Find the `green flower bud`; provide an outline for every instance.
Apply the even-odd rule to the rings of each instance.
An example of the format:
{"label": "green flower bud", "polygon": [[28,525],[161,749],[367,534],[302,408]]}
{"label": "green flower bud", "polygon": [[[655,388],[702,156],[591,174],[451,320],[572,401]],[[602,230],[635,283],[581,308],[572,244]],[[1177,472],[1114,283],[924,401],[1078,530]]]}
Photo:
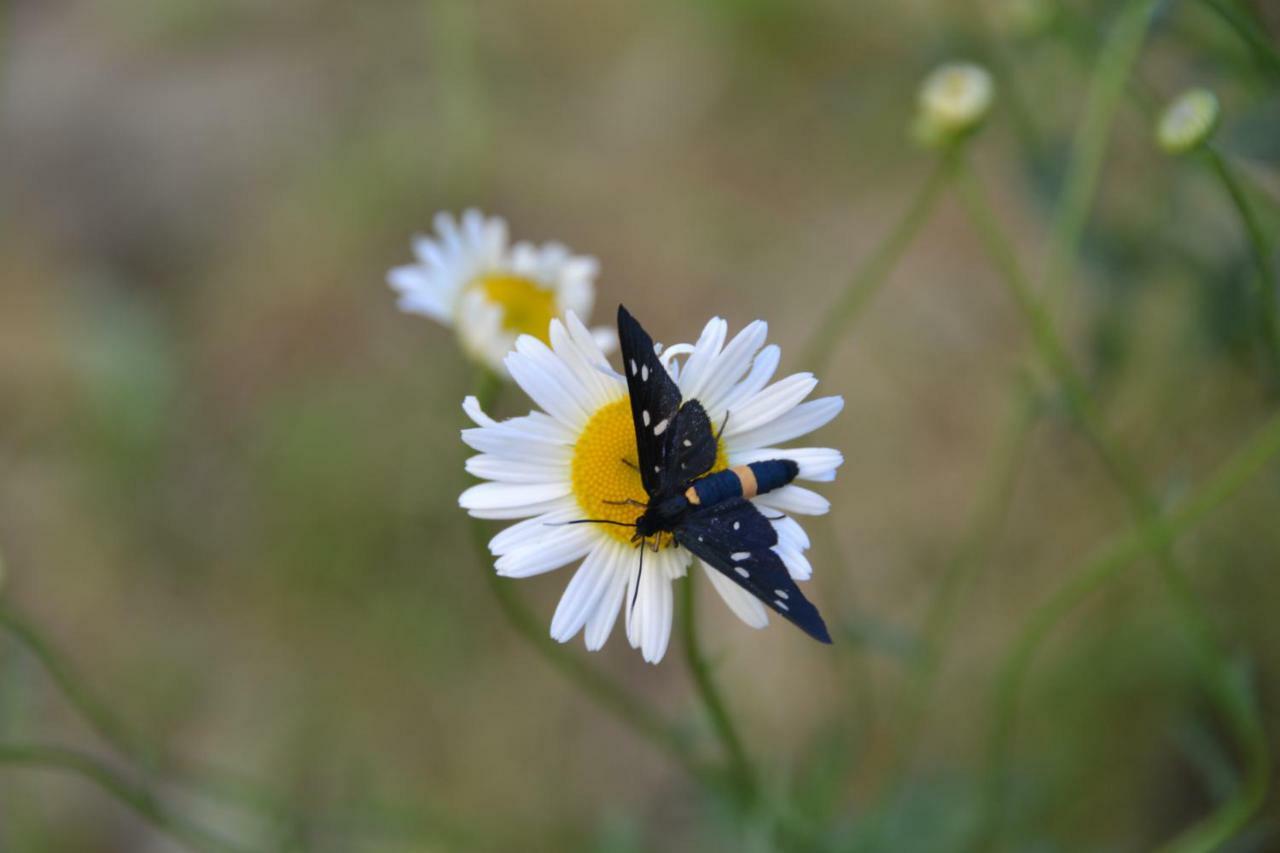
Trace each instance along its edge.
{"label": "green flower bud", "polygon": [[1203,88],[1194,88],[1183,93],[1173,100],[1161,115],[1156,130],[1156,138],[1159,145],[1168,153],[1178,155],[1197,149],[1209,140],[1217,127],[1220,112],[1218,100],[1212,92]]}
{"label": "green flower bud", "polygon": [[990,73],[982,67],[972,63],[949,63],[938,67],[926,77],[921,86],[918,98],[919,110],[913,131],[917,141],[929,146],[941,145],[958,139],[979,127],[989,111],[994,95],[994,84]]}

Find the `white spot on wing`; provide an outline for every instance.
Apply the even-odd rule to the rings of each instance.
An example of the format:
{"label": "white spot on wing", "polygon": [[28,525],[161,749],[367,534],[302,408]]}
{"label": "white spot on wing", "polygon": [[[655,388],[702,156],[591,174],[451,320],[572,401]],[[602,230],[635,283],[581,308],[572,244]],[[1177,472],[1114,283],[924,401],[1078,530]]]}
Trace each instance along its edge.
{"label": "white spot on wing", "polygon": [[774,591],[776,596],[781,599],[786,599],[789,597],[787,592],[782,589],[775,589]]}
{"label": "white spot on wing", "polygon": [[736,521],[735,521],[733,525],[733,530],[738,531],[740,528],[740,522]]}
{"label": "white spot on wing", "polygon": [[642,410],[642,418],[644,426],[648,427],[650,424],[650,420],[651,420],[649,412],[646,410]]}
{"label": "white spot on wing", "polygon": [[636,375],[638,368],[635,360],[631,358],[630,363],[630,367],[632,375]]}
{"label": "white spot on wing", "polygon": [[749,572],[744,568],[740,566],[735,566],[735,572],[744,579],[749,577]]}
{"label": "white spot on wing", "polygon": [[691,447],[692,443],[690,439],[685,439],[682,444],[686,447]]}
{"label": "white spot on wing", "polygon": [[668,419],[662,419],[654,428],[653,432],[655,436],[660,436],[667,428],[669,423]]}
{"label": "white spot on wing", "polygon": [[649,374],[649,369],[647,365],[642,365],[641,368],[640,377],[642,382],[647,381]]}
{"label": "white spot on wing", "polygon": [[751,557],[751,553],[747,551],[742,551],[738,552],[735,552],[730,555],[732,560],[735,562],[740,562],[750,558]]}
{"label": "white spot on wing", "polygon": [[781,600],[775,600],[774,604],[780,609],[784,611],[788,611],[789,607]]}

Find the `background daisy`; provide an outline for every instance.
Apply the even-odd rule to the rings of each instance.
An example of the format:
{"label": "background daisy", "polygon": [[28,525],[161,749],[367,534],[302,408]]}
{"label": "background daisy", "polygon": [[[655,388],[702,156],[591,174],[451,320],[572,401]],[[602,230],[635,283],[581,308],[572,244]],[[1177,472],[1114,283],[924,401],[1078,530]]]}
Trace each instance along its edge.
{"label": "background daisy", "polygon": [[[537,246],[522,241],[509,246],[506,220],[486,216],[471,208],[458,220],[444,211],[435,217],[436,236],[417,236],[412,243],[417,262],[391,269],[386,280],[400,294],[399,305],[403,311],[425,315],[456,329],[464,350],[474,359],[502,373],[503,360],[521,333],[545,340],[550,321],[570,311],[588,317],[593,306],[598,265],[593,257],[573,255],[563,244],[552,242]],[[606,327],[597,331],[601,343],[607,347],[612,335]]]}
{"label": "background daisy", "polygon": [[[629,528],[600,524],[564,525],[581,517],[633,523],[637,508],[617,505],[619,500],[646,500],[638,474],[621,460],[637,454],[624,377],[613,370],[593,337],[571,311],[563,322],[551,321],[548,345],[531,336],[521,336],[505,362],[512,377],[542,410],[501,422],[493,421],[472,397],[463,406],[477,426],[463,431],[463,441],[481,453],[468,459],[467,471],[490,482],[468,488],[459,503],[477,518],[524,519],[501,532],[490,543],[499,575],[526,578],[582,560],[552,618],[551,635],[563,643],[582,630],[588,650],[600,649],[623,610],[628,640],[652,664],[662,659],[668,645],[673,617],[673,580],[684,575],[691,558],[686,550],[669,547],[645,554],[643,573]],[[717,468],[780,456],[797,460],[800,480],[831,481],[843,459],[832,448],[779,448],[825,424],[843,408],[841,397],[805,401],[818,382],[805,372],[771,383],[781,355],[777,345],[765,346],[767,324],[755,321],[729,340],[727,322],[714,317],[695,343],[672,346],[663,359],[686,399],[699,398],[717,426],[726,419]],[[818,494],[794,483],[754,500],[769,509],[780,540],[775,548],[796,581],[809,579],[808,537],[792,515],[825,514],[830,504]],[[765,606],[706,564],[703,569],[730,609],[752,628],[768,623]]]}

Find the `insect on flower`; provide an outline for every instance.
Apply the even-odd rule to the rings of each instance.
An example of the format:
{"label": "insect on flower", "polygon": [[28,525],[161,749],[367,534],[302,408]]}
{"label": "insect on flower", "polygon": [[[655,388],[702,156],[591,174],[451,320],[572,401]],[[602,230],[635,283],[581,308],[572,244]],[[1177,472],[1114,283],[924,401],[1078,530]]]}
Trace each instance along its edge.
{"label": "insect on flower", "polygon": [[[658,663],[667,651],[673,620],[673,586],[696,564],[731,611],[754,630],[767,627],[770,607],[790,620],[809,607],[792,583],[808,581],[814,571],[805,555],[811,543],[799,519],[829,512],[830,502],[806,485],[833,481],[844,456],[832,447],[787,445],[823,427],[843,409],[840,396],[807,399],[820,383],[808,372],[775,377],[782,358],[779,346],[767,343],[768,325],[758,319],[731,336],[725,320],[712,317],[694,343],[675,343],[658,354],[650,338],[631,321],[639,336],[631,335],[621,372],[612,367],[594,336],[572,311],[550,323],[546,340],[522,335],[503,362],[514,382],[537,407],[527,414],[497,422],[472,397],[462,405],[475,427],[462,430],[462,440],[478,453],[467,460],[466,470],[483,481],[464,490],[458,501],[472,516],[512,522],[490,540],[496,573],[507,578],[527,578],[577,563],[551,620],[550,635],[561,643],[581,634],[589,651],[601,649],[622,613],[627,641],[649,662]],[[716,506],[719,514],[690,506],[684,514],[659,515],[653,465],[673,464],[667,497],[687,496],[692,485],[700,508]],[[715,475],[734,467],[755,477],[754,509],[729,502],[737,482]],[[634,542],[638,522],[652,503],[649,533]],[[693,421],[676,429],[677,418],[692,418],[701,408],[703,429],[692,432]],[[698,446],[698,464],[666,450],[690,451]],[[717,547],[709,559],[695,559],[694,547]],[[771,460],[789,460],[799,467],[757,466]],[[709,528],[700,544],[692,531],[699,522]],[[647,393],[658,396],[633,411],[633,403]],[[693,534],[692,547],[681,546],[675,535]],[[748,586],[738,569],[756,576]],[[645,544],[642,573],[637,545]],[[778,583],[764,582],[779,569]],[[647,445],[657,441],[656,461]],[[746,552],[753,560],[732,560]]]}
{"label": "insect on flower", "polygon": [[[657,550],[668,536],[817,640],[830,644],[831,637],[818,611],[803,595],[773,548],[779,541],[774,527],[750,499],[787,485],[799,474],[798,462],[783,458],[762,460],[713,472],[720,438],[732,412],[727,412],[716,433],[702,404],[696,398],[682,402],[682,394],[659,360],[653,340],[623,306],[618,307],[618,329],[639,461],[622,460],[638,468],[648,503],[627,499],[613,503],[634,504],[644,511],[635,519],[632,541],[639,546],[639,572],[642,576],[645,547]],[[606,519],[579,519],[568,523],[603,523],[625,526],[625,522]]]}

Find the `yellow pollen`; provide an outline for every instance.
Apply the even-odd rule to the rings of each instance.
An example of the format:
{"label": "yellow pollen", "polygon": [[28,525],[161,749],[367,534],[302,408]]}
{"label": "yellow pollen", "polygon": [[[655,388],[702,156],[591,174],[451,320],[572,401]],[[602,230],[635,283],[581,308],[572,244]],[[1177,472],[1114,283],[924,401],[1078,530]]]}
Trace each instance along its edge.
{"label": "yellow pollen", "polygon": [[518,276],[505,274],[491,274],[476,279],[467,286],[471,289],[478,289],[488,301],[500,307],[502,311],[502,325],[505,330],[519,334],[530,334],[548,343],[550,321],[557,316],[555,291],[529,279]]}
{"label": "yellow pollen", "polygon": [[[604,519],[631,525],[644,511],[643,507],[627,503],[612,503],[632,500],[644,505],[648,500],[638,469],[638,452],[629,399],[625,397],[598,409],[588,421],[576,443],[571,467],[573,492],[585,518]],[[629,543],[634,533],[630,528],[601,523],[598,528],[620,541]],[[712,471],[719,471],[729,467],[723,445],[719,443]],[[671,545],[671,536],[664,534],[658,538],[662,547]]]}

